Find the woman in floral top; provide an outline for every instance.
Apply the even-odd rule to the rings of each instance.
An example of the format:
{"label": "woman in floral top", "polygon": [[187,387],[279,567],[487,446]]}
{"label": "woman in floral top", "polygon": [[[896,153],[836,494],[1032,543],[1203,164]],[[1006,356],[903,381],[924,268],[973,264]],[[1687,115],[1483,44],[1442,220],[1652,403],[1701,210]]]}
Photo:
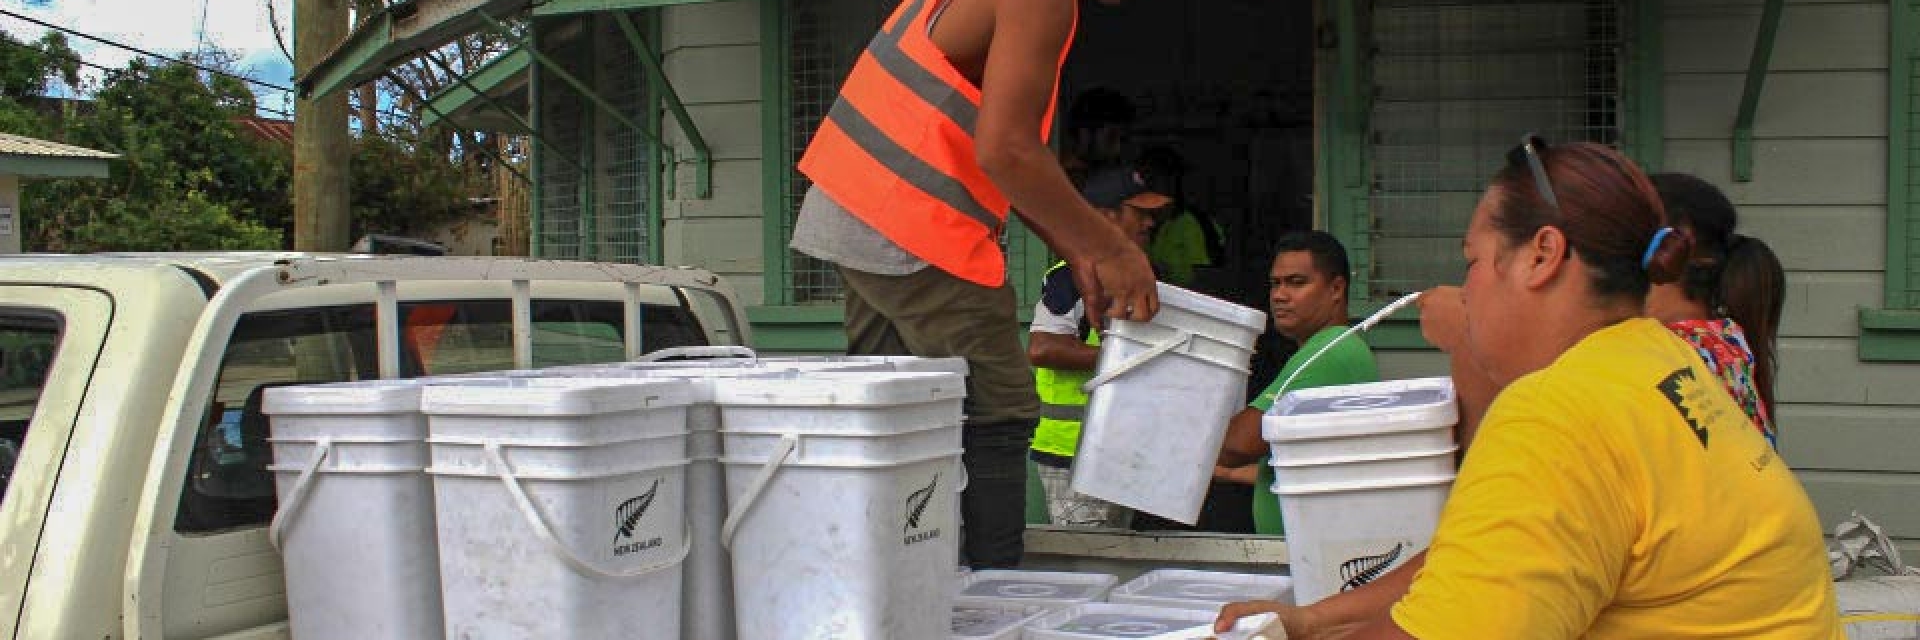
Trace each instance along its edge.
{"label": "woman in floral top", "polygon": [[1651,177],[1666,207],[1670,226],[1692,238],[1688,271],[1679,283],[1655,285],[1647,300],[1647,312],[1693,346],[1711,370],[1716,372],[1759,430],[1776,446],[1776,424],[1773,418],[1776,340],[1785,291],[1783,267],[1763,241],[1736,233],[1737,212],[1722,192],[1711,184],[1690,175],[1665,172]]}

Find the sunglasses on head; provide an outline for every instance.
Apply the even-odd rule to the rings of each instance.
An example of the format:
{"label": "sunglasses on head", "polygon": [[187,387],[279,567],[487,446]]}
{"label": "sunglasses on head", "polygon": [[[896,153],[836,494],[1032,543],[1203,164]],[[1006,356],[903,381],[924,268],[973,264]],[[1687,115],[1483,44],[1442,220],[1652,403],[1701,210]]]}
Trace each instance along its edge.
{"label": "sunglasses on head", "polygon": [[1529,167],[1533,176],[1533,180],[1541,198],[1551,207],[1558,211],[1557,197],[1548,178],[1547,172],[1541,157],[1549,147],[1544,139],[1533,133],[1528,133],[1523,136],[1520,144],[1507,153],[1507,163],[1517,166],[1523,164]]}

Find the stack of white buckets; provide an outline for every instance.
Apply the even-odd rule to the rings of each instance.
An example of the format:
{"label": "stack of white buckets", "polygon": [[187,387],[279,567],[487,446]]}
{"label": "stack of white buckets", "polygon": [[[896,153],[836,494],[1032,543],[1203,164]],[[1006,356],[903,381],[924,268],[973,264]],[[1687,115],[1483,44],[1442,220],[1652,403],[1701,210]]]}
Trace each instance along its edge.
{"label": "stack of white buckets", "polygon": [[1405,562],[1429,545],[1454,476],[1456,447],[1453,429],[1458,414],[1449,378],[1429,378],[1300,390],[1284,395],[1263,419],[1263,437],[1270,443],[1275,479],[1272,489],[1279,501],[1286,532],[1296,603],[1304,605],[1366,584]]}
{"label": "stack of white buckets", "polygon": [[296,638],[643,638],[715,640],[818,637],[937,638],[948,634],[953,567],[957,558],[961,404],[965,363],[952,359],[820,358],[762,361],[751,358],[641,363],[443,378],[269,388],[267,393],[281,506],[270,532],[285,558],[291,631]]}

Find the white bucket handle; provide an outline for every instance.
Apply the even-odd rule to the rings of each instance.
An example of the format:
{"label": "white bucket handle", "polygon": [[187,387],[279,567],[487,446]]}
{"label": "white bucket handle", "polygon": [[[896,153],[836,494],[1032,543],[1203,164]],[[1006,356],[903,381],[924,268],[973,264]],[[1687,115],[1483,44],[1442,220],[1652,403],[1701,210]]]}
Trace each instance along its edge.
{"label": "white bucket handle", "polygon": [[1082,385],[1082,391],[1088,393],[1110,381],[1146,363],[1154,358],[1177,348],[1190,344],[1196,334],[1183,329],[1176,329],[1173,337],[1150,348],[1121,363],[1109,371],[1097,375]]}
{"label": "white bucket handle", "polygon": [[770,482],[779,468],[798,446],[800,436],[796,434],[786,434],[781,436],[776,449],[746,489],[740,500],[734,501],[724,522],[721,533],[721,540],[724,547],[731,551],[732,540],[738,526]]}
{"label": "white bucket handle", "polygon": [[683,521],[683,534],[681,546],[670,558],[631,569],[619,571],[610,571],[594,566],[578,556],[561,542],[530,500],[503,456],[498,442],[488,441],[483,444],[483,448],[490,461],[496,468],[496,472],[527,522],[543,542],[572,568],[583,575],[619,579],[635,577],[677,565],[688,556],[691,546],[691,526]]}
{"label": "white bucket handle", "polygon": [[288,522],[303,504],[310,489],[313,475],[329,454],[332,442],[330,438],[320,438],[314,442],[315,449],[307,464],[303,467],[292,488],[288,491],[286,499],[276,510],[272,518],[268,531],[270,543],[277,551],[282,549],[285,529]]}
{"label": "white bucket handle", "polygon": [[757,365],[758,355],[752,348],[734,345],[722,345],[720,346],[688,346],[667,348],[653,351],[642,355],[632,361],[638,363],[656,362],[675,357],[698,358],[736,358],[745,359]]}

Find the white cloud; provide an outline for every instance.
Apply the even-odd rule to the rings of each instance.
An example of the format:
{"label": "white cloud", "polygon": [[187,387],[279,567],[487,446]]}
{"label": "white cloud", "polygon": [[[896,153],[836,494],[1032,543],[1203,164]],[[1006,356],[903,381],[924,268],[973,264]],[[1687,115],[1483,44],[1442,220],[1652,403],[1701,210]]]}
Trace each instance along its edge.
{"label": "white cloud", "polygon": [[[207,46],[227,50],[239,56],[239,67],[254,79],[290,87],[290,65],[277,46],[267,7],[270,2],[284,37],[291,46],[292,0],[0,0],[5,9],[76,31],[172,57]],[[70,36],[70,44],[87,62],[116,69],[140,54]],[[36,39],[47,29],[15,18],[0,15],[0,27],[20,39]],[[255,86],[263,105],[278,105],[281,101],[272,89]]]}

